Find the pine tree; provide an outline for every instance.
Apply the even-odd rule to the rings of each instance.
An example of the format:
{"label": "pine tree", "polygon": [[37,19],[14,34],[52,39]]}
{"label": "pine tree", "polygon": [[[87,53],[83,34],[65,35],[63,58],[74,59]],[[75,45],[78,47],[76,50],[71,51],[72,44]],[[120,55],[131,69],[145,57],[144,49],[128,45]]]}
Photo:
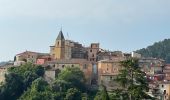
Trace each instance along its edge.
{"label": "pine tree", "polygon": [[[151,97],[145,93],[149,90],[149,89],[147,81],[145,77],[145,73],[140,70],[140,67],[138,67],[138,60],[136,59],[131,58],[131,59],[126,60],[121,62],[122,68],[122,70],[120,70],[120,74],[117,76],[116,80],[119,84],[120,82],[120,87],[121,87],[120,89],[122,93],[120,95],[122,94],[127,94],[128,96],[128,100],[136,100],[147,99],[151,99]],[[123,96],[119,96],[123,98]]]}

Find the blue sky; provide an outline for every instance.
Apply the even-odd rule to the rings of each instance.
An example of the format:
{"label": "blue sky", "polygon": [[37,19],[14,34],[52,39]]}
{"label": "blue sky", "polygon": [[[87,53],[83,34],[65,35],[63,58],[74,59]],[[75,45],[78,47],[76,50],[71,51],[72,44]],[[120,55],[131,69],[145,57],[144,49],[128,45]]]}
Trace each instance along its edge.
{"label": "blue sky", "polygon": [[[162,40],[166,38],[170,38],[170,0],[0,0],[0,61],[4,61],[12,59],[16,54],[27,50],[39,52],[49,52],[49,46],[54,44],[56,38],[61,27],[62,26],[65,37],[70,39],[81,43],[87,46],[92,42],[99,42],[101,47],[102,48],[112,50],[120,50],[124,52],[130,52],[138,49],[143,48],[154,43],[154,42]],[[70,35],[67,37],[67,32]]]}

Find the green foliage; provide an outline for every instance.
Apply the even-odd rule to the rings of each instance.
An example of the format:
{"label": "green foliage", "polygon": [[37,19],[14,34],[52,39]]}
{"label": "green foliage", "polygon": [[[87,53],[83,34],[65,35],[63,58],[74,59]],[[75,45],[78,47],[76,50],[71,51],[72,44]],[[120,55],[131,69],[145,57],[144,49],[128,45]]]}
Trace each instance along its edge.
{"label": "green foliage", "polygon": [[34,80],[30,88],[26,91],[24,93],[20,98],[20,100],[56,100],[54,99],[55,97],[51,90],[50,89],[49,85],[44,79],[40,78],[39,78],[35,80]]}
{"label": "green foliage", "polygon": [[78,89],[82,91],[85,91],[85,79],[84,74],[79,68],[75,67],[71,68],[67,68],[62,71],[59,75],[57,80],[63,81],[64,82],[70,85],[69,86],[68,88],[76,87]]}
{"label": "green foliage", "polygon": [[15,73],[21,76],[22,78],[23,76],[24,81],[23,79],[24,85],[24,90],[25,90],[31,85],[34,80],[38,78],[43,76],[44,74],[44,68],[40,66],[34,65],[30,63],[27,63],[27,64],[20,66],[16,67],[12,67],[8,69],[8,72],[11,73]]}
{"label": "green foliage", "polygon": [[44,74],[44,68],[40,66],[35,65],[30,63],[27,63],[27,64],[16,67],[12,67],[8,69],[8,72],[16,73],[22,76],[24,76],[25,72],[28,71],[32,72],[38,75],[39,76],[43,76]]}
{"label": "green foliage", "polygon": [[[93,96],[95,95],[95,92],[91,91],[87,92],[88,90],[85,84],[85,80],[84,73],[78,68],[72,67],[74,68],[67,68],[65,69],[61,72],[59,74],[55,81],[51,84],[48,84],[43,78],[44,70],[41,66],[37,66],[32,64],[28,64],[20,66],[9,68],[8,70],[9,74],[6,75],[6,81],[0,88],[0,100],[47,100],[93,100]],[[105,88],[103,88],[105,92],[102,92],[103,97],[104,96],[108,96],[108,95],[104,93],[107,92]]]}
{"label": "green foliage", "polygon": [[96,100],[110,100],[109,95],[106,89],[106,86],[102,85],[100,86],[102,86],[102,90],[98,92],[95,98],[93,99]]}
{"label": "green foliage", "polygon": [[65,100],[81,100],[81,92],[75,88],[71,88],[67,90]]}
{"label": "green foliage", "polygon": [[4,85],[3,83],[1,87],[0,88],[0,100],[2,97],[2,100],[15,100],[20,97],[23,92],[23,91],[27,90],[27,88],[31,86],[32,82],[36,79],[43,76],[44,72],[44,71],[43,67],[34,65],[29,63],[30,64],[21,65],[23,66],[13,67],[9,68],[8,71],[9,74],[6,75],[5,78],[6,79]]}
{"label": "green foliage", "polygon": [[118,92],[117,91],[116,95],[120,95],[120,98],[124,98],[125,97],[130,99],[131,100],[148,99],[152,98],[146,94],[146,90],[147,92],[149,88],[148,89],[148,84],[146,78],[144,77],[145,75],[145,73],[141,71],[139,67],[138,66],[138,60],[134,59],[129,59],[125,61],[120,62],[122,63],[121,64],[123,68],[120,72],[120,73],[117,77],[116,81],[119,83],[122,88],[120,88]]}
{"label": "green foliage", "polygon": [[145,48],[135,51],[138,53],[142,54],[142,56],[147,57],[151,57],[160,58],[166,60],[167,63],[170,63],[170,39],[165,39],[165,40],[158,42],[155,43],[151,46],[147,46],[149,47]]}
{"label": "green foliage", "polygon": [[11,74],[6,75],[5,84],[3,84],[0,88],[0,100],[15,100],[22,94],[23,90],[23,81],[22,83],[23,78],[20,76],[14,73],[9,73]]}

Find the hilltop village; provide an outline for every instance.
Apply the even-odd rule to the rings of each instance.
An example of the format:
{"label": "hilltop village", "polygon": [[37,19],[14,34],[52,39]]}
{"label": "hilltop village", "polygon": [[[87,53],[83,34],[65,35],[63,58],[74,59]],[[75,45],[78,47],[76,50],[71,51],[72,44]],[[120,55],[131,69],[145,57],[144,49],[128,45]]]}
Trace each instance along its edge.
{"label": "hilltop village", "polygon": [[0,82],[2,82],[6,79],[4,77],[7,72],[7,68],[12,67],[16,67],[22,65],[26,63],[32,63],[37,65],[41,65],[46,69],[44,78],[49,82],[53,81],[60,71],[67,67],[79,67],[84,73],[86,80],[86,84],[90,85],[91,86],[97,86],[101,84],[101,83],[105,85],[108,91],[110,91],[116,88],[117,88],[117,84],[113,80],[119,73],[119,72],[122,68],[119,61],[123,61],[130,58],[134,58],[138,59],[139,67],[141,67],[142,71],[146,73],[146,77],[149,83],[150,90],[149,90],[148,94],[155,97],[159,99],[164,98],[163,100],[169,100],[170,98],[170,65],[165,63],[166,62],[162,59],[154,58],[149,57],[147,58],[142,57],[142,55],[134,52],[130,53],[124,53],[120,51],[111,51],[105,50],[101,48],[99,43],[92,43],[87,47],[85,47],[81,44],[77,42],[70,40],[66,40],[63,34],[62,30],[61,30],[58,35],[55,41],[54,45],[50,46],[50,50],[49,53],[42,53],[30,51],[26,51],[19,54],[16,54],[14,58],[14,62],[11,62],[6,65],[0,67]]}

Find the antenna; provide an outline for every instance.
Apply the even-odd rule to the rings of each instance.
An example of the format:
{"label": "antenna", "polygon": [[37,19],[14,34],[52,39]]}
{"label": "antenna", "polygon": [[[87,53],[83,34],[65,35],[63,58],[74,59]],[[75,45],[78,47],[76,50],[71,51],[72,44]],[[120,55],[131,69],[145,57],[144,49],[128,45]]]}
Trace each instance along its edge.
{"label": "antenna", "polygon": [[67,37],[69,41],[69,35],[67,31]]}

